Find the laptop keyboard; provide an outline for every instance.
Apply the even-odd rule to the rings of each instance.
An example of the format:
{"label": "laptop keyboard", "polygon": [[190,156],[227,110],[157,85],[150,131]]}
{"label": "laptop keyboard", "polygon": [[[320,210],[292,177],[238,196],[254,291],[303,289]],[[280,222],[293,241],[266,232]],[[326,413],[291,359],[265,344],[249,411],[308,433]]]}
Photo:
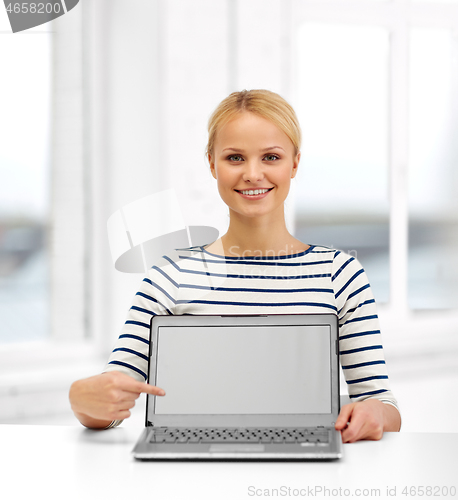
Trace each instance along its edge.
{"label": "laptop keyboard", "polygon": [[324,444],[329,442],[329,432],[325,429],[289,428],[181,428],[155,427],[150,438],[150,442],[155,443],[247,443],[280,444],[309,443],[312,445],[316,443]]}

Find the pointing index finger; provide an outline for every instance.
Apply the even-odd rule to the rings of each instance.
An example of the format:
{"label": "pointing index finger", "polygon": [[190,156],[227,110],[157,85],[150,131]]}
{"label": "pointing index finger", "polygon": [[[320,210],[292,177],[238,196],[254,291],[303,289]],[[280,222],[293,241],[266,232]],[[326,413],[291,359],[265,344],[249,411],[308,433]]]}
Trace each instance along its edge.
{"label": "pointing index finger", "polygon": [[164,396],[166,392],[160,388],[147,383],[140,382],[136,380],[131,380],[129,386],[124,389],[131,392],[141,393],[145,393],[153,395]]}
{"label": "pointing index finger", "polygon": [[145,383],[144,385],[143,383],[143,388],[142,392],[154,395],[163,396],[166,394],[164,390],[161,388]]}

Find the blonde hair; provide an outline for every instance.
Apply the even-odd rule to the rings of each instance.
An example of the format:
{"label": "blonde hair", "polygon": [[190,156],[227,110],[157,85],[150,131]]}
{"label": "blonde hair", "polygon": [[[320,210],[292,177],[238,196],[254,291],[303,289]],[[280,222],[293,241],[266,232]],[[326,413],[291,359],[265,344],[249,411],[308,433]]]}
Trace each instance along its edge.
{"label": "blonde hair", "polygon": [[270,121],[286,134],[291,141],[295,149],[295,155],[299,152],[301,144],[301,132],[299,122],[292,106],[284,99],[279,95],[271,91],[258,89],[260,90],[246,90],[232,93],[220,103],[211,116],[208,123],[208,141],[206,149],[207,154],[213,155],[214,145],[218,129],[232,119],[237,114],[245,111],[253,113]]}

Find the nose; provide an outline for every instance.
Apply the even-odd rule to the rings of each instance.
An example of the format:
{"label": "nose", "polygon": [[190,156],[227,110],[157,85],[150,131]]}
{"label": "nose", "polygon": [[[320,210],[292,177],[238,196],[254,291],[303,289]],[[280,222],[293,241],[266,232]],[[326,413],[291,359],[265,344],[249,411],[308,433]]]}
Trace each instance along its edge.
{"label": "nose", "polygon": [[244,170],[243,175],[243,180],[247,182],[255,183],[260,181],[264,178],[263,165],[259,162],[255,160],[250,161],[246,161]]}

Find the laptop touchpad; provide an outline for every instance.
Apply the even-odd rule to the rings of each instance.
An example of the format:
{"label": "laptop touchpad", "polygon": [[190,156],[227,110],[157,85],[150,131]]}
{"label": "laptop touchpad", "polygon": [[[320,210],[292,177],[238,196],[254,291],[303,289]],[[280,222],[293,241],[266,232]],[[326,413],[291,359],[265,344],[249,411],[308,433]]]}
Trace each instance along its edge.
{"label": "laptop touchpad", "polygon": [[209,447],[209,452],[263,452],[265,448],[264,445],[252,444],[214,444]]}

